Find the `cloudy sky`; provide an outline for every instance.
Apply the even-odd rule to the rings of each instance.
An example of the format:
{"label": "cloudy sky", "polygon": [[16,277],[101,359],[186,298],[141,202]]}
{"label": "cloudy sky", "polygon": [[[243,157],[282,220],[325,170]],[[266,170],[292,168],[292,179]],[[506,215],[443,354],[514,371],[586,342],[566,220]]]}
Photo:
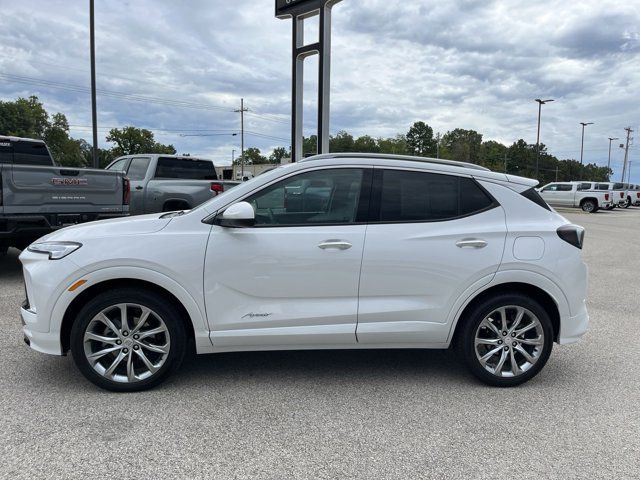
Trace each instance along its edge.
{"label": "cloudy sky", "polygon": [[[580,122],[595,122],[586,129],[585,160],[607,165],[608,137],[624,137],[624,127],[631,126],[638,140],[631,150],[631,160],[638,160],[633,178],[640,183],[640,10],[638,0],[529,1],[451,0],[440,2],[421,0],[344,0],[334,8],[331,132],[345,129],[356,135],[389,136],[405,132],[414,121],[423,120],[442,133],[457,127],[475,129],[488,138],[509,144],[520,137],[535,143],[537,114],[536,98],[552,98],[557,101],[543,107],[541,140],[560,158],[580,158]],[[153,129],[159,142],[174,144],[180,153],[206,154],[219,161],[229,160],[233,149],[239,152],[239,114],[234,112],[243,96],[249,111],[246,117],[246,146],[256,146],[266,153],[276,146],[289,145],[290,79],[290,21],[274,19],[274,0],[96,0],[96,27],[99,123],[102,142],[109,127],[132,125]],[[40,97],[49,111],[66,113],[74,136],[90,139],[88,0],[0,0],[0,100],[35,94]],[[315,60],[309,60],[305,133],[313,133],[315,113],[313,104]],[[618,178],[623,156],[615,141],[611,159]],[[309,24],[310,38],[318,28]]]}

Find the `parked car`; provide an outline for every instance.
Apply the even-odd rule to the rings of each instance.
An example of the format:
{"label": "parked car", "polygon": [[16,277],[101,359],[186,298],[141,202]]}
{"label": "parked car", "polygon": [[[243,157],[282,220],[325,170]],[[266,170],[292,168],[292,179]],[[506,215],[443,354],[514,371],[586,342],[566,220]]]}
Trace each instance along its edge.
{"label": "parked car", "polygon": [[255,178],[188,212],[154,214],[67,228],[37,241],[22,253],[27,297],[21,310],[25,340],[35,350],[60,356],[70,350],[80,371],[97,386],[116,391],[142,390],[158,384],[178,368],[190,342],[199,353],[264,350],[399,348],[446,348],[454,345],[473,374],[490,385],[513,386],[529,380],[543,368],[555,343],[575,343],[587,329],[586,268],[581,258],[584,231],[551,209],[534,189],[537,181],[495,172],[474,165],[443,160],[364,154],[329,154],[282,166]]}
{"label": "parked car", "polygon": [[156,154],[141,154],[119,157],[107,166],[107,170],[121,171],[125,172],[131,183],[131,192],[130,211],[132,215],[183,210],[189,210],[239,184],[240,182],[219,179],[212,161],[196,157]]}
{"label": "parked car", "polygon": [[563,207],[571,207],[580,208],[584,211],[590,213],[595,213],[601,208],[606,208],[612,205],[612,200],[608,192],[596,190],[581,190],[581,182],[555,182],[546,185],[539,189],[540,195],[549,205]]}
{"label": "parked car", "polygon": [[109,172],[102,170],[62,167],[55,164],[45,143],[40,140],[6,136],[0,136],[0,255],[10,247],[23,248],[42,235],[65,226],[95,220],[125,216],[129,214],[129,183],[122,172]]}

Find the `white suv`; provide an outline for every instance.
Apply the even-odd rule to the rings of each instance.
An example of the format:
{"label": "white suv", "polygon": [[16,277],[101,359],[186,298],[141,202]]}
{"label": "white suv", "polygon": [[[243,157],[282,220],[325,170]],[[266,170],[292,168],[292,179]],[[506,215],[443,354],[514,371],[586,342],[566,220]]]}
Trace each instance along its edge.
{"label": "white suv", "polygon": [[35,350],[60,356],[70,350],[79,369],[90,381],[109,390],[128,391],[151,388],[177,369],[189,345],[199,353],[262,350],[393,348],[447,348],[454,344],[471,371],[484,382],[499,386],[515,386],[535,376],[547,361],[554,343],[574,343],[587,330],[586,269],[580,255],[585,231],[551,210],[534,189],[536,181],[493,172],[474,165],[439,160],[336,153],[273,169],[188,212],[149,215],[68,227],[39,240],[22,253],[27,297],[21,311],[25,341]]}

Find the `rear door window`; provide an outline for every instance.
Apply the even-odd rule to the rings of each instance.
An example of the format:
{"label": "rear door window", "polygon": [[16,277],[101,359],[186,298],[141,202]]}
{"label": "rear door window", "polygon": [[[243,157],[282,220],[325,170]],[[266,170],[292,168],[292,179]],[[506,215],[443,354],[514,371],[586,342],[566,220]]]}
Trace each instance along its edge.
{"label": "rear door window", "polygon": [[497,206],[497,202],[472,178],[423,172],[387,169],[375,171],[372,217],[370,221],[383,223],[400,222],[424,222],[449,220],[481,212]]}
{"label": "rear door window", "polygon": [[143,180],[146,176],[150,161],[150,157],[137,157],[132,159],[127,172],[127,177],[131,180],[137,181],[138,180]]}
{"label": "rear door window", "polygon": [[19,141],[13,143],[14,149],[14,158],[13,160],[15,164],[30,165],[49,166],[54,165],[46,146],[43,142],[35,142]]}
{"label": "rear door window", "polygon": [[163,179],[179,179],[202,180],[218,180],[213,163],[208,160],[204,160],[184,158],[159,157],[154,178]]}
{"label": "rear door window", "polygon": [[557,191],[572,191],[573,189],[573,185],[569,184],[558,184],[557,187]]}

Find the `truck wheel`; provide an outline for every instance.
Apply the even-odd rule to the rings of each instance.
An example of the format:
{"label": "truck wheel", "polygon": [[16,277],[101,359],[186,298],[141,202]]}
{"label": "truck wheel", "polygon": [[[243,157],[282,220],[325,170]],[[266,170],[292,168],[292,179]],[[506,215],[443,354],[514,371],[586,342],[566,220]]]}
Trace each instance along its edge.
{"label": "truck wheel", "polygon": [[585,212],[589,213],[593,213],[598,210],[597,209],[596,201],[588,199],[584,201],[583,201],[581,205],[582,210]]}

